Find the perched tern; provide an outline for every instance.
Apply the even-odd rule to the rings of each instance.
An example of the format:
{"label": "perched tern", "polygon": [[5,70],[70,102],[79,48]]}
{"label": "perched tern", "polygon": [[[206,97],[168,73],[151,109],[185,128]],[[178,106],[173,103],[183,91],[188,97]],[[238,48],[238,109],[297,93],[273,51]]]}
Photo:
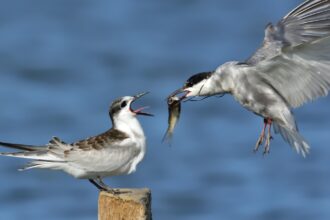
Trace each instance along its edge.
{"label": "perched tern", "polygon": [[133,96],[128,96],[122,97],[114,101],[111,106],[109,112],[113,127],[107,131],[99,135],[92,137],[70,144],[65,143],[56,137],[52,138],[49,143],[44,146],[37,146],[0,142],[0,145],[20,150],[19,152],[9,153],[0,153],[0,155],[21,158],[32,159],[32,162],[20,170],[25,170],[33,168],[44,168],[56,170],[61,170],[79,179],[87,179],[101,190],[106,190],[113,193],[118,193],[106,185],[102,180],[103,177],[109,176],[129,174],[135,171],[138,163],[143,159],[146,151],[146,139],[142,128],[136,116],[139,115],[153,116],[142,111],[144,108],[133,110],[131,104],[147,93],[143,93]]}
{"label": "perched tern", "polygon": [[304,156],[308,153],[310,148],[308,143],[298,132],[296,122],[291,110],[300,106],[307,102],[328,94],[330,87],[330,0],[307,0],[291,11],[275,25],[269,23],[265,30],[265,36],[261,47],[249,58],[242,62],[228,62],[220,66],[213,71],[196,74],[189,78],[182,88],[175,91],[171,96],[183,94],[180,99],[182,100],[197,96],[212,96],[220,94],[231,94],[243,107],[264,118],[264,126],[254,149],[256,151],[264,142],[264,154],[269,153],[271,136],[271,124],[276,133],[280,133],[284,140],[290,144],[296,151]]}

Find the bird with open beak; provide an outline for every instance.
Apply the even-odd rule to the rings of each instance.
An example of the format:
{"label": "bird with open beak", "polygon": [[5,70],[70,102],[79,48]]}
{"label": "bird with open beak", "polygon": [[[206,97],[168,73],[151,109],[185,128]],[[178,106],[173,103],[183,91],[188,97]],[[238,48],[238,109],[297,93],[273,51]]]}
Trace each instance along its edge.
{"label": "bird with open beak", "polygon": [[33,160],[20,170],[26,170],[34,168],[38,168],[56,170],[61,170],[79,179],[87,179],[100,190],[104,190],[114,194],[120,193],[120,191],[112,189],[103,182],[104,177],[130,174],[136,171],[137,165],[143,160],[146,150],[146,138],[143,130],[137,118],[138,115],[153,116],[152,114],[142,111],[147,107],[142,107],[137,109],[133,109],[132,104],[148,93],[144,92],[133,96],[127,96],[121,97],[112,102],[109,111],[109,115],[112,122],[112,128],[98,135],[94,136],[75,142],[69,144],[64,142],[57,137],[53,137],[48,144],[41,146],[0,142],[0,146],[6,147],[18,150],[17,152],[12,152],[0,153],[0,156],[4,156],[28,159]]}
{"label": "bird with open beak", "polygon": [[271,125],[276,133],[280,133],[284,140],[290,144],[296,151],[304,156],[309,152],[310,147],[306,140],[299,134],[295,120],[291,109],[299,107],[307,102],[328,94],[330,87],[330,0],[307,0],[290,12],[275,25],[270,24],[266,27],[264,40],[262,46],[249,58],[242,62],[228,62],[220,66],[214,71],[201,73],[191,76],[182,87],[174,92],[169,96],[176,96],[181,94],[180,101],[199,96],[206,97],[222,94],[230,94],[245,108],[262,117],[264,121],[264,126],[255,146],[254,152],[264,143],[264,154],[269,154],[271,137]]}

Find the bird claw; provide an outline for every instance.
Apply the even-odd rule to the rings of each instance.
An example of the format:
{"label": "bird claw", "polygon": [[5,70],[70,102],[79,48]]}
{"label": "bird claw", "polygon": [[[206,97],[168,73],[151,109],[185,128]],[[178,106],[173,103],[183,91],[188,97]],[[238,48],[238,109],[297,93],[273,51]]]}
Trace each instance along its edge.
{"label": "bird claw", "polygon": [[[257,152],[260,146],[264,143],[264,150],[263,155],[269,154],[270,150],[270,143],[273,138],[271,135],[271,128],[272,120],[270,119],[264,119],[264,126],[262,130],[261,134],[258,139],[256,145],[254,149],[254,152]],[[268,125],[267,136],[265,141],[265,139],[266,129]]]}
{"label": "bird claw", "polygon": [[264,155],[269,154],[270,150],[270,143],[273,138],[269,133],[265,143],[263,155],[266,156]]}
{"label": "bird claw", "polygon": [[127,193],[131,193],[131,191],[125,191],[118,189],[114,189],[106,185],[102,180],[102,178],[98,177],[94,179],[89,179],[90,182],[97,187],[100,191],[104,191],[110,193],[114,195],[117,195]]}
{"label": "bird claw", "polygon": [[115,190],[111,188],[106,186],[102,186],[102,188],[100,188],[100,191],[104,191],[112,194],[116,194],[117,193],[116,190]]}
{"label": "bird claw", "polygon": [[268,155],[270,151],[270,147],[269,144],[267,145],[265,145],[263,155],[264,157],[267,153]]}
{"label": "bird claw", "polygon": [[253,150],[254,154],[255,153],[257,152],[259,148],[262,144],[264,140],[264,136],[262,135],[260,135],[258,139],[254,149]]}
{"label": "bird claw", "polygon": [[[270,140],[274,138],[270,137],[272,136],[268,137],[267,137],[266,141],[265,139],[264,148],[263,155],[269,154],[270,150]],[[260,136],[253,151],[255,153],[257,152],[259,148],[262,144],[264,141],[264,137]]]}
{"label": "bird claw", "polygon": [[101,189],[101,191],[105,191],[114,195],[116,195],[129,193],[132,191],[123,191],[118,189],[114,189],[109,187],[105,187]]}
{"label": "bird claw", "polygon": [[128,191],[118,190],[120,189],[116,189],[112,191],[115,193],[112,193],[116,195],[123,194],[131,193],[131,191],[127,190]]}

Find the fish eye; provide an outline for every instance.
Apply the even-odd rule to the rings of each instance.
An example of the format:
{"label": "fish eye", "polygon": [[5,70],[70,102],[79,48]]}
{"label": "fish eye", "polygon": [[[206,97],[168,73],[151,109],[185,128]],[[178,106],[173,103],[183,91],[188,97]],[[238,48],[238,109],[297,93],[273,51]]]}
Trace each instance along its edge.
{"label": "fish eye", "polygon": [[121,108],[123,108],[127,105],[127,101],[123,101],[121,104]]}

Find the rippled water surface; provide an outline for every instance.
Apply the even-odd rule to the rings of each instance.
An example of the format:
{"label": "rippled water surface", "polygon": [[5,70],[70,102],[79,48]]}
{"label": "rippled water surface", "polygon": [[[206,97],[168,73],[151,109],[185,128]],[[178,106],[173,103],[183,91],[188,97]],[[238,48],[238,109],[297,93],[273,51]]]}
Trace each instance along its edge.
{"label": "rippled water surface", "polygon": [[[102,132],[111,126],[107,111],[112,100],[120,96],[133,94],[143,91],[151,91],[139,104],[150,105],[155,118],[140,118],[148,139],[148,152],[144,160],[133,175],[106,179],[107,183],[115,187],[149,187],[153,190],[153,219],[270,219],[311,219],[326,220],[330,218],[330,170],[329,165],[330,97],[323,98],[294,111],[302,134],[310,142],[312,149],[310,156],[305,159],[295,153],[279,136],[275,136],[269,156],[263,157],[261,153],[253,154],[252,149],[262,126],[262,119],[240,107],[229,95],[220,99],[212,98],[199,102],[191,102],[183,104],[182,115],[171,147],[160,143],[167,125],[167,111],[165,97],[180,86],[192,74],[213,69],[227,60],[244,60],[258,47],[263,37],[263,29],[268,22],[274,22],[298,4],[297,0],[284,1],[256,0],[245,1],[219,0],[163,1],[61,0],[55,1],[35,0],[18,2],[0,0],[0,140],[40,145],[48,142],[51,136],[58,136],[69,142]],[[15,171],[27,161],[1,158],[0,165],[0,219],[97,219],[97,191],[87,180],[78,180],[57,171],[34,170],[23,172]]]}

